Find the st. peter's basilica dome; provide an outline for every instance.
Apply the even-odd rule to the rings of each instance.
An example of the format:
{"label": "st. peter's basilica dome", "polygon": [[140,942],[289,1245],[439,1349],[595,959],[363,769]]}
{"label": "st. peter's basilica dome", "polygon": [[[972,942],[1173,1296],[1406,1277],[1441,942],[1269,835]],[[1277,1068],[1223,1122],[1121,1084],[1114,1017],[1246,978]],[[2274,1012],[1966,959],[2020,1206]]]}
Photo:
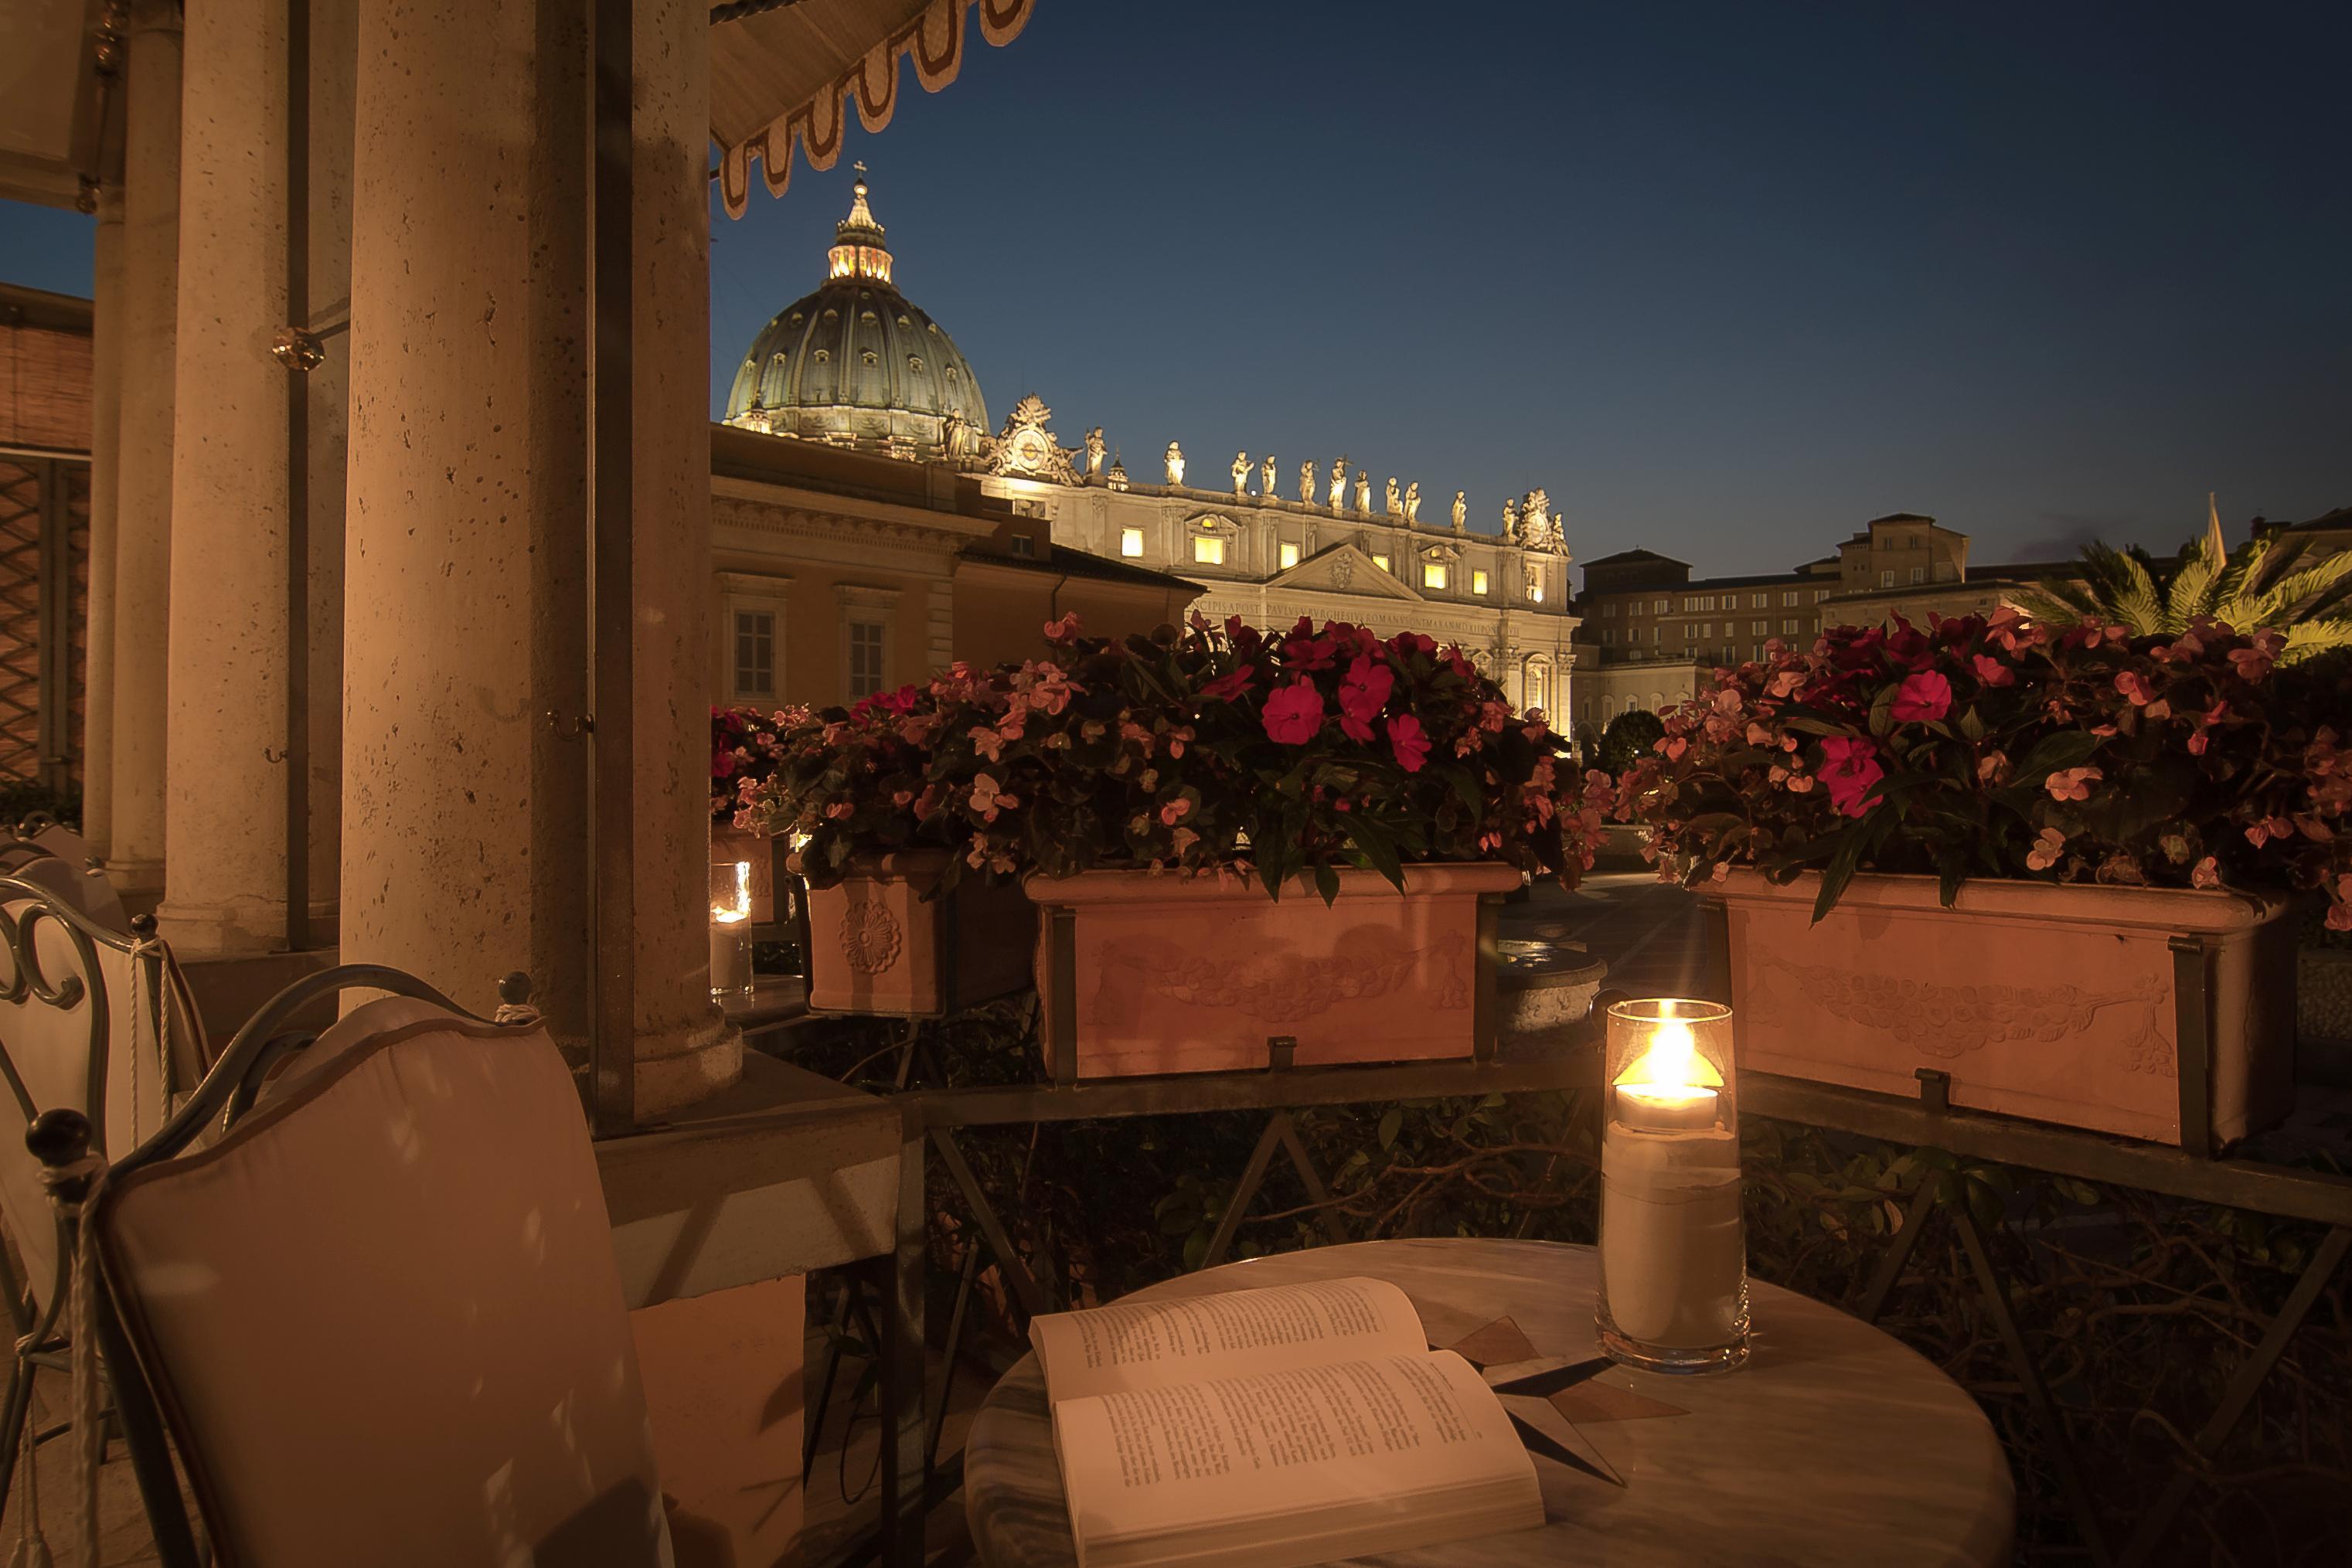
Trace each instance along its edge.
{"label": "st. peter's basilica dome", "polygon": [[754,339],[738,369],[727,403],[727,423],[924,462],[969,455],[990,427],[981,389],[969,365],[942,328],[899,293],[892,281],[893,260],[867,204],[868,186],[860,177],[849,215],[838,225],[824,285],[781,311]]}

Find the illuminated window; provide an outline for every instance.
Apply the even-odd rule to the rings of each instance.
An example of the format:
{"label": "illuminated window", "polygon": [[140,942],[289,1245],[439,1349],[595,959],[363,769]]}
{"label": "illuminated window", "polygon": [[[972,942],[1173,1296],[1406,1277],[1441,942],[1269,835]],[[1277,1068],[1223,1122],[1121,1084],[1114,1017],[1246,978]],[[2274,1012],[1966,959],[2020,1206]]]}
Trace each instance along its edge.
{"label": "illuminated window", "polygon": [[1372,558],[1376,565],[1384,571],[1391,570],[1391,558],[1385,554],[1375,554]]}
{"label": "illuminated window", "polygon": [[1445,565],[1434,562],[1424,562],[1422,575],[1423,588],[1428,589],[1443,590],[1447,587],[1448,572]]}
{"label": "illuminated window", "polygon": [[1192,560],[1198,564],[1223,565],[1225,559],[1224,540],[1218,537],[1196,536],[1192,542]]}
{"label": "illuminated window", "polygon": [[1789,607],[1796,605],[1799,601],[1798,592],[1792,589],[1782,592],[1780,601],[1783,607]]}
{"label": "illuminated window", "polygon": [[1751,608],[1764,608],[1767,604],[1769,598],[1767,594],[1759,592],[1752,596]]}
{"label": "illuminated window", "polygon": [[1759,636],[1769,634],[1769,624],[1768,621],[1759,620],[1751,622],[1751,633]]}
{"label": "illuminated window", "polygon": [[1121,529],[1120,539],[1120,555],[1129,558],[1140,558],[1143,553],[1143,531],[1137,528],[1129,528]]}
{"label": "illuminated window", "polygon": [[879,693],[885,687],[885,658],[886,627],[877,622],[852,621],[847,627],[848,674],[848,695],[852,702]]}
{"label": "illuminated window", "polygon": [[1286,570],[1297,566],[1300,559],[1300,547],[1296,543],[1285,541],[1278,546],[1279,567]]}
{"label": "illuminated window", "polygon": [[1473,570],[1472,575],[1472,591],[1474,594],[1484,595],[1488,592],[1488,576],[1484,570]]}
{"label": "illuminated window", "polygon": [[775,612],[764,611],[737,611],[733,617],[734,643],[733,690],[738,697],[772,697],[775,690]]}
{"label": "illuminated window", "polygon": [[1670,601],[1665,599],[1658,599],[1654,601],[1653,613],[1663,614],[1669,612]]}

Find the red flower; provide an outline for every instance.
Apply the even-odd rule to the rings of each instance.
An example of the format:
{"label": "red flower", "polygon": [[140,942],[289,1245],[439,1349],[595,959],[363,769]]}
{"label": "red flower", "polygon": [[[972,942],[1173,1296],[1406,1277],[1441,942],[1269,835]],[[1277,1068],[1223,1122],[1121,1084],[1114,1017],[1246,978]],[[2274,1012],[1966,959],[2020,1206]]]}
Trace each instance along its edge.
{"label": "red flower", "polygon": [[1983,654],[1973,655],[1972,664],[1979,677],[1987,687],[2011,686],[2015,681],[2015,673],[2012,668],[1998,660]]}
{"label": "red flower", "polygon": [[1417,773],[1424,764],[1430,749],[1430,744],[1418,720],[1409,715],[1395,715],[1387,719],[1387,728],[1391,747],[1399,765],[1408,773]]}
{"label": "red flower", "polygon": [[1074,611],[1055,621],[1051,621],[1044,624],[1044,636],[1050,642],[1058,643],[1071,641],[1078,635],[1080,628],[1080,617]]}
{"label": "red flower", "polygon": [[1891,714],[1895,720],[1905,722],[1925,722],[1942,719],[1949,710],[1952,694],[1948,682],[1943,674],[1931,671],[1911,674],[1904,680],[1891,706]]}
{"label": "red flower", "polygon": [[1875,747],[1868,740],[1834,737],[1823,740],[1824,761],[1817,773],[1835,809],[1846,817],[1859,818],[1883,799],[1872,792],[1885,774],[1875,758]]}
{"label": "red flower", "polygon": [[1370,723],[1385,707],[1394,685],[1394,671],[1386,664],[1359,658],[1343,679],[1339,695],[1342,730],[1349,738],[1367,743],[1373,737]]}
{"label": "red flower", "polygon": [[1256,674],[1255,666],[1245,664],[1232,672],[1207,682],[1200,688],[1200,696],[1213,700],[1230,701],[1237,697],[1249,687]]}
{"label": "red flower", "polygon": [[1267,697],[1263,713],[1263,725],[1269,738],[1285,745],[1304,745],[1312,739],[1320,727],[1324,713],[1323,697],[1311,680],[1302,679]]}

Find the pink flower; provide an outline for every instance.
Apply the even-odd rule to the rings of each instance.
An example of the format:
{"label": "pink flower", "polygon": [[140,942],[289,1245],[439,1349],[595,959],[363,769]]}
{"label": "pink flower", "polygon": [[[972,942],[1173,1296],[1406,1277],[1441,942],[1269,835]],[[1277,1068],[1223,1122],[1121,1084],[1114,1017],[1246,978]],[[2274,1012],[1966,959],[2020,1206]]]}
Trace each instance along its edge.
{"label": "pink flower", "polygon": [[2063,852],[2066,840],[2063,832],[2054,828],[2044,828],[2040,832],[2036,841],[2027,854],[2027,867],[2033,871],[2046,870],[2054,864]]}
{"label": "pink flower", "polygon": [[1303,678],[1268,696],[1264,706],[1262,721],[1269,738],[1286,745],[1304,745],[1310,741],[1319,728],[1325,713],[1322,696],[1311,680]]}
{"label": "pink flower", "polygon": [[1159,814],[1160,822],[1164,825],[1173,827],[1192,810],[1192,800],[1180,797],[1162,805]]}
{"label": "pink flower", "polygon": [[1911,674],[1904,680],[1891,706],[1892,717],[1900,722],[1929,722],[1943,718],[1950,709],[1951,693],[1948,682],[1943,674],[1930,671]]}
{"label": "pink flower", "polygon": [[969,730],[969,737],[977,750],[990,762],[1000,761],[1003,738],[993,727],[977,727]]}
{"label": "pink flower", "polygon": [[1423,765],[1431,748],[1420,721],[1409,715],[1393,715],[1387,719],[1387,728],[1391,747],[1399,765],[1408,773],[1417,773]]}
{"label": "pink flower", "polygon": [[2145,707],[2156,699],[2154,692],[2145,676],[2135,671],[2126,670],[2116,675],[2114,683],[2117,690],[2136,706]]}
{"label": "pink flower", "polygon": [[2259,648],[2232,649],[2227,656],[2237,674],[2242,679],[2249,682],[2258,681],[2267,674],[2273,664],[2273,658]]}
{"label": "pink flower", "polygon": [[2218,869],[2217,856],[2208,855],[2197,862],[2191,873],[2190,880],[2192,887],[2201,889],[2217,887],[2221,883]]}
{"label": "pink flower", "polygon": [[1990,785],[1997,784],[2009,768],[2009,760],[2004,752],[1997,749],[1979,758],[1977,768],[1979,782]]}
{"label": "pink flower", "polygon": [[1387,664],[1359,658],[1342,680],[1339,695],[1342,731],[1351,739],[1367,743],[1373,737],[1370,723],[1385,706],[1394,685],[1394,673]]}
{"label": "pink flower", "polygon": [[982,813],[984,821],[994,821],[1001,810],[1017,806],[1018,802],[1014,797],[1002,792],[1001,788],[992,775],[983,772],[975,776],[971,788],[970,802],[972,809]]}
{"label": "pink flower", "polygon": [[1823,740],[1824,761],[1817,775],[1828,792],[1833,807],[1843,815],[1858,819],[1883,798],[1871,792],[1885,774],[1876,758],[1874,746],[1868,740],[1834,737]]}
{"label": "pink flower", "polygon": [[2338,903],[2330,904],[2325,923],[2327,929],[2334,931],[2352,931],[2352,906]]}
{"label": "pink flower", "polygon": [[2097,768],[2084,767],[2056,770],[2048,776],[2044,785],[2052,798],[2058,801],[2084,801],[2090,798],[2089,783],[2104,779],[2103,770]]}
{"label": "pink flower", "polygon": [[1989,687],[2000,687],[2012,685],[2015,681],[2015,672],[2011,666],[1988,655],[1977,654],[1972,657],[1972,664],[1980,681]]}
{"label": "pink flower", "polygon": [[1044,624],[1044,635],[1049,642],[1061,643],[1072,640],[1078,634],[1080,628],[1080,617],[1074,612]]}

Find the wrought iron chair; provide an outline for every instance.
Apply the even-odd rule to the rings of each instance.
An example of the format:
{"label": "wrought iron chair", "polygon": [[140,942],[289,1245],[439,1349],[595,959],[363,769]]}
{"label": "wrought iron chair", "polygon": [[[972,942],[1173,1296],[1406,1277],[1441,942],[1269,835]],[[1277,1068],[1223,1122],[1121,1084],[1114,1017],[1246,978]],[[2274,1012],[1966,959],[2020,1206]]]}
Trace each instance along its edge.
{"label": "wrought iron chair", "polygon": [[120,897],[80,837],[45,813],[37,813],[16,823],[9,837],[0,841],[0,875],[19,876],[39,883],[107,930],[128,935],[131,923]]}
{"label": "wrought iron chair", "polygon": [[[196,1562],[163,1434],[179,1456],[217,1561],[229,1568],[317,1563],[640,1568],[671,1560],[646,1413],[594,1160],[573,1077],[536,1020],[486,1024],[392,971],[345,968],[301,981],[265,1011],[279,1021],[327,988],[372,985],[436,1005],[370,1003],[288,1066],[265,1097],[259,1082],[296,1048],[267,1016],[249,1023],[163,1130],[101,1171],[80,1146],[86,1124],[69,1111],[43,1117],[30,1134],[95,1263],[91,1340],[139,1371],[117,1391],[124,1433],[167,1568]],[[201,1149],[191,1145],[216,1119],[223,1129]]]}
{"label": "wrought iron chair", "polygon": [[168,950],[144,918],[127,930],[108,930],[70,897],[78,873],[45,852],[16,856],[17,874],[0,878],[0,1215],[26,1269],[21,1281],[0,1251],[0,1295],[5,1298],[16,1345],[5,1405],[0,1403],[0,1507],[10,1495],[31,1415],[37,1371],[64,1369],[66,1346],[58,1326],[72,1272],[37,1162],[22,1148],[21,1133],[44,1110],[97,1111],[99,1147],[127,1149],[166,1123],[175,1093],[197,1082],[205,1057],[204,1038]]}

